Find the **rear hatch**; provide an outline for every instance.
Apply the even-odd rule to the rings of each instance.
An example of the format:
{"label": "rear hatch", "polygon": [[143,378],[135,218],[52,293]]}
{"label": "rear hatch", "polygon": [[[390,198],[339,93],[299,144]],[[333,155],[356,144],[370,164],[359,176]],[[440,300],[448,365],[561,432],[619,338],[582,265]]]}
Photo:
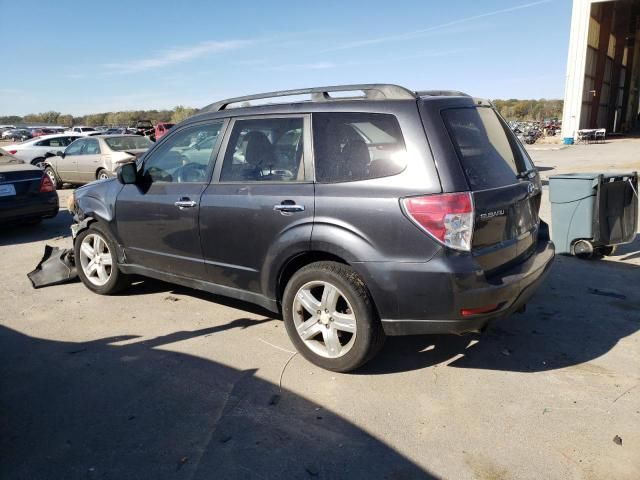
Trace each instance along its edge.
{"label": "rear hatch", "polygon": [[541,186],[538,174],[522,145],[504,122],[489,105],[476,105],[472,107],[462,107],[443,109],[441,115],[472,194],[475,216],[471,253],[489,276],[528,258],[535,248],[539,224],[538,216],[541,194]]}

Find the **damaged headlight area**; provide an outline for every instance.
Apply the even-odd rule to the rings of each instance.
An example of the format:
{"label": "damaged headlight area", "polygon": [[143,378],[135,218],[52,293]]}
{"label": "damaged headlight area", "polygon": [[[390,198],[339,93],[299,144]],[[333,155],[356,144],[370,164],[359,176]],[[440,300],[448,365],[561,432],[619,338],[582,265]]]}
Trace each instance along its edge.
{"label": "damaged headlight area", "polygon": [[75,216],[77,206],[76,203],[75,192],[72,192],[70,196],[68,198],[66,204],[67,209],[71,214]]}

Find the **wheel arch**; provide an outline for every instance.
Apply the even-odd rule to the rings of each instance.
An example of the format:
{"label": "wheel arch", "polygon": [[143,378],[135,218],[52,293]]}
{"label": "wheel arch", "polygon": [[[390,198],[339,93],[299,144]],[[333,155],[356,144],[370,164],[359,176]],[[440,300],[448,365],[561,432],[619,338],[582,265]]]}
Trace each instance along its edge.
{"label": "wheel arch", "polygon": [[105,172],[109,173],[109,170],[104,167],[105,166],[101,166],[97,168],[94,173],[94,178],[97,179],[98,179],[98,175],[100,171],[104,170]]}
{"label": "wheel arch", "polygon": [[45,167],[50,167],[58,177],[59,179],[59,175],[57,171],[56,165],[52,162],[49,161],[45,159],[45,160],[43,163],[43,169],[47,168]]}
{"label": "wheel arch", "polygon": [[346,265],[350,265],[344,258],[329,252],[317,250],[312,250],[294,255],[287,259],[281,267],[276,278],[276,288],[275,293],[277,302],[281,302],[287,283],[296,272],[302,268],[312,263],[323,261],[332,261]]}

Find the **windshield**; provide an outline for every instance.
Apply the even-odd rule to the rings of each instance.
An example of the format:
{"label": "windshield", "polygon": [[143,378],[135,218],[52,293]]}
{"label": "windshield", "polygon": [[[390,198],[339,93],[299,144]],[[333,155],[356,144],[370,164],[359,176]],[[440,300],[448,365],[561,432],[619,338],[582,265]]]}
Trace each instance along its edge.
{"label": "windshield", "polygon": [[122,137],[110,137],[104,139],[107,144],[112,150],[117,151],[122,151],[140,149],[147,149],[153,144],[147,137],[135,136],[124,136]]}
{"label": "windshield", "polygon": [[84,127],[86,128],[81,128],[81,131],[85,132],[90,131],[97,131],[93,128],[91,127]]}

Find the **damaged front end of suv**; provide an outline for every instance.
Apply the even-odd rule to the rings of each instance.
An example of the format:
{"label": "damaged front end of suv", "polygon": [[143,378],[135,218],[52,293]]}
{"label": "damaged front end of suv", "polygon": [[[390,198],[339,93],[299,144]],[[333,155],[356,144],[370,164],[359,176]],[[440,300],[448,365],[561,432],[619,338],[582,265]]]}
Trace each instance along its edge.
{"label": "damaged front end of suv", "polygon": [[72,214],[74,222],[71,226],[72,238],[75,239],[79,233],[87,228],[93,222],[99,221],[108,228],[112,229],[115,211],[115,200],[119,191],[122,189],[123,185],[114,178],[104,181],[94,182],[78,188],[72,193],[67,202],[68,211]]}

